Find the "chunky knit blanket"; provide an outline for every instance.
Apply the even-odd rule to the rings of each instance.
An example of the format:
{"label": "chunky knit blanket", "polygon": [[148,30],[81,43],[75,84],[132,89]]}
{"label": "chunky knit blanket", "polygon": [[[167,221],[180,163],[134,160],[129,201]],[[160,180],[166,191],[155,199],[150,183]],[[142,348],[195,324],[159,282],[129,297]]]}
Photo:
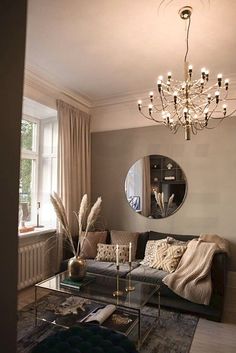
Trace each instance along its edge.
{"label": "chunky knit blanket", "polygon": [[[200,304],[208,305],[210,301],[212,292],[211,271],[211,266],[213,257],[216,252],[224,252],[228,253],[228,242],[218,236],[202,235],[198,240],[193,240],[188,243],[187,249],[181,259],[176,271],[166,276],[163,281],[171,290],[180,296],[192,302]],[[217,246],[220,240],[221,246]],[[214,242],[208,242],[212,240]]]}

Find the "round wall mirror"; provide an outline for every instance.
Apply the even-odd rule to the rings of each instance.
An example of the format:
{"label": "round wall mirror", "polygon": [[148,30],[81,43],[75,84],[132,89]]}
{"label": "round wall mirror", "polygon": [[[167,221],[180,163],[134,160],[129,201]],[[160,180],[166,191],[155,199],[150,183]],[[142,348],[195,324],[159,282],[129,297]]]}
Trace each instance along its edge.
{"label": "round wall mirror", "polygon": [[134,163],[129,170],[125,182],[125,191],[128,203],[132,207],[134,211],[149,218],[158,219],[168,217],[177,211],[181,206],[185,200],[187,189],[187,183],[185,175],[180,166],[174,160],[162,155],[149,155],[151,156],[146,156]]}

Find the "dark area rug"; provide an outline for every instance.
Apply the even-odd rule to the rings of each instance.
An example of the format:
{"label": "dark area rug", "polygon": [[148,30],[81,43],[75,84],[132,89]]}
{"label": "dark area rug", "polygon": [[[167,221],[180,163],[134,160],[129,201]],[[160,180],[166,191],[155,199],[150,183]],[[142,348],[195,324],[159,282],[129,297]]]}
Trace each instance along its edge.
{"label": "dark area rug", "polygon": [[[176,313],[162,309],[160,318],[139,351],[141,353],[189,353],[193,338],[198,321],[197,317],[191,315]],[[45,338],[63,328],[38,320],[37,325],[35,327],[34,303],[26,306],[18,312],[18,330],[17,353],[28,353],[40,342]],[[79,310],[77,315],[71,314],[64,316],[55,314],[55,308],[59,306],[68,297],[61,295],[51,294],[38,300],[38,316],[43,317],[57,324],[71,327],[77,324],[79,320],[86,316],[90,310],[99,306],[94,303],[89,303],[83,306],[83,310]],[[144,312],[148,314],[155,314],[156,308],[148,306],[144,308]],[[143,328],[148,323],[146,318],[143,322]]]}

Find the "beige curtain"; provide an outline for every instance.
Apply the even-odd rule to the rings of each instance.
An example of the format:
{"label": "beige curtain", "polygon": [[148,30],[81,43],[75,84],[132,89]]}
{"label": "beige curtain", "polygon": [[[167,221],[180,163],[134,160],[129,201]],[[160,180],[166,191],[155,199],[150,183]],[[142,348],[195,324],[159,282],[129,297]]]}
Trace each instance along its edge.
{"label": "beige curtain", "polygon": [[82,197],[86,192],[90,200],[91,184],[91,148],[90,125],[90,116],[86,113],[60,100],[57,100],[58,122],[58,191],[64,203],[72,234],[74,236],[78,235],[76,221],[73,211],[78,211]]}
{"label": "beige curtain", "polygon": [[143,173],[142,178],[142,215],[149,217],[151,213],[151,189],[150,170],[150,157],[148,156],[142,158],[142,169]]}

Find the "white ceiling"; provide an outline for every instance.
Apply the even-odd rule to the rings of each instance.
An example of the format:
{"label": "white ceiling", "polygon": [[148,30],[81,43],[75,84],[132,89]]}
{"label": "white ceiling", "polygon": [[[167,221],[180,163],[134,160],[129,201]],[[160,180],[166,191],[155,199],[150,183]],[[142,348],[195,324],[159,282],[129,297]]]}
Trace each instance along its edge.
{"label": "white ceiling", "polygon": [[184,5],[191,5],[193,10],[190,41],[189,61],[197,72],[205,65],[215,76],[219,71],[227,76],[236,73],[236,23],[235,19],[236,7],[235,0],[129,0],[28,0],[28,16],[26,66],[42,77],[80,94],[91,101],[95,101],[133,94],[151,89],[155,83],[158,75],[165,74],[170,70],[177,78],[181,78],[185,48],[185,22],[178,17],[178,10]]}

